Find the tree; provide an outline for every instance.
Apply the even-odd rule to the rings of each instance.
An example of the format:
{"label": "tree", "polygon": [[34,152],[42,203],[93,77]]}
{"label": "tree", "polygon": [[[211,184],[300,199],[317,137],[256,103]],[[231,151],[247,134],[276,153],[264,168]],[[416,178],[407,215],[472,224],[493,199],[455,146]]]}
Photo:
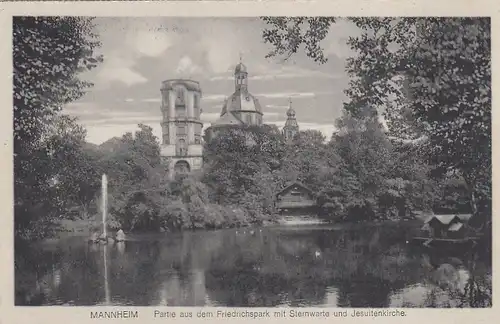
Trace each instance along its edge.
{"label": "tree", "polygon": [[154,135],[151,127],[139,124],[139,130],[134,134],[128,133],[123,136],[113,152],[104,156],[102,162],[102,171],[108,175],[110,200],[110,214],[114,215],[120,225],[126,230],[159,229],[162,222],[160,213],[173,198],[170,189],[170,185],[167,179],[167,170],[161,163],[159,141]]}
{"label": "tree", "polygon": [[210,189],[210,195],[214,202],[227,206],[237,205],[245,208],[256,221],[264,213],[272,213],[272,198],[278,187],[278,175],[285,152],[284,140],[277,127],[267,126],[260,127],[248,127],[228,128],[220,131],[216,136],[205,143],[204,152],[204,182],[208,184]]}
{"label": "tree", "polygon": [[358,184],[348,186],[356,189],[351,192],[351,197],[354,203],[349,203],[351,211],[360,214],[364,213],[373,217],[378,213],[378,202],[380,194],[385,186],[385,179],[390,178],[389,171],[393,162],[391,158],[392,152],[392,146],[382,129],[382,125],[372,114],[372,109],[368,108],[358,114],[356,117],[346,111],[344,116],[337,121],[337,132],[332,138],[331,145],[341,159],[341,167],[347,178],[355,178]]}
{"label": "tree", "polygon": [[288,181],[300,181],[309,187],[313,190],[317,190],[321,184],[325,171],[334,166],[336,160],[334,156],[329,156],[325,142],[325,137],[320,131],[314,130],[306,130],[299,132],[292,142],[286,146],[286,151],[287,155],[284,157],[282,169],[283,175]]}
{"label": "tree", "polygon": [[57,197],[61,200],[61,205],[66,209],[73,207],[77,207],[82,209],[81,216],[88,217],[89,209],[95,199],[100,187],[100,179],[101,177],[98,162],[99,157],[97,153],[90,150],[85,146],[85,140],[86,132],[81,126],[76,123],[77,119],[62,115],[57,117],[45,135],[44,146],[47,150],[50,163],[52,178],[58,191]]}
{"label": "tree", "polygon": [[[490,18],[350,18],[361,31],[361,36],[349,38],[348,45],[357,53],[347,61],[346,70],[352,79],[346,92],[349,98],[343,107],[353,115],[366,106],[372,106],[374,115],[384,112],[390,133],[401,138],[415,139],[420,137],[428,140],[426,145],[430,150],[431,163],[436,164],[444,171],[458,171],[465,178],[469,188],[473,213],[478,216],[477,200],[491,201],[491,25]],[[328,27],[323,26],[320,30],[309,29],[301,34],[289,33],[270,41],[276,47],[272,53],[296,53],[299,44],[310,44],[317,49],[320,41],[328,31]],[[271,27],[278,26],[278,30],[287,30],[286,26],[277,18],[265,18]],[[291,48],[280,50],[287,41],[295,45]],[[315,32],[319,37],[303,37]],[[321,53],[310,57],[316,62]],[[268,34],[264,31],[264,41]]]}
{"label": "tree", "polygon": [[79,72],[94,67],[102,58],[94,56],[93,50],[100,45],[92,31],[92,19],[76,17],[14,17],[13,22],[13,85],[14,117],[13,121],[14,135],[14,162],[15,224],[17,236],[42,235],[51,219],[59,215],[61,199],[56,199],[54,189],[54,175],[50,157],[46,148],[46,139],[63,105],[80,98],[91,84],[78,79]]}

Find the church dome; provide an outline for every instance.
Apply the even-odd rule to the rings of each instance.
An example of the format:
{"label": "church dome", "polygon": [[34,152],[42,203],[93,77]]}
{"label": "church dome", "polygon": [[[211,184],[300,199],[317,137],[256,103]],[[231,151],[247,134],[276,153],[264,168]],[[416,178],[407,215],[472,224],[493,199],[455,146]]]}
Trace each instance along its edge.
{"label": "church dome", "polygon": [[254,111],[262,114],[262,109],[259,101],[256,97],[251,94],[247,92],[241,91],[238,90],[230,96],[228,98],[225,102],[222,110],[222,114],[223,114],[229,111]]}
{"label": "church dome", "polygon": [[295,113],[296,114],[294,109],[290,107],[287,111],[287,116],[290,117],[295,117]]}
{"label": "church dome", "polygon": [[235,74],[242,73],[247,73],[247,68],[243,63],[239,63],[235,68],[235,72],[234,72]]}

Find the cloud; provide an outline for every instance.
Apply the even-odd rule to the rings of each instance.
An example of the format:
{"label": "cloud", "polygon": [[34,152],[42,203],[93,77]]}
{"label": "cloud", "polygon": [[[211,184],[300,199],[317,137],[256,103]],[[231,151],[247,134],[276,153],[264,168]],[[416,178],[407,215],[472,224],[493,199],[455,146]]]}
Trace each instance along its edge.
{"label": "cloud", "polygon": [[138,72],[133,69],[134,61],[130,58],[124,58],[117,54],[110,54],[101,67],[96,77],[101,80],[100,85],[109,85],[110,82],[116,82],[124,84],[129,87],[137,84],[144,83],[148,81],[145,77]]}
{"label": "cloud", "polygon": [[189,56],[183,56],[180,60],[175,71],[177,75],[189,77],[194,74],[197,74],[201,72],[202,68],[195,64]]}
{"label": "cloud", "polygon": [[[201,99],[203,101],[220,101],[222,102],[228,96],[225,94],[211,94],[207,95],[203,95]],[[147,98],[139,100],[142,102],[149,102],[156,103],[161,102],[161,98]]]}
{"label": "cloud", "polygon": [[163,117],[159,116],[130,115],[122,114],[117,113],[115,116],[109,115],[111,116],[103,116],[102,118],[89,120],[86,121],[85,124],[91,126],[95,126],[99,125],[104,126],[117,125],[130,124],[134,124],[136,125],[140,123],[156,123],[159,125]]}
{"label": "cloud", "polygon": [[204,122],[208,122],[212,123],[216,121],[219,117],[220,119],[220,112],[218,113],[202,113],[201,116],[201,120]]}
{"label": "cloud", "polygon": [[234,64],[238,61],[238,58],[245,42],[244,37],[238,37],[238,34],[241,34],[241,30],[233,28],[231,20],[213,20],[201,27],[206,30],[199,29],[201,37],[200,47],[205,51],[205,58],[212,73],[224,73],[230,71],[234,68]]}
{"label": "cloud", "polygon": [[[332,93],[324,90],[319,92],[285,92],[267,93],[263,93],[253,94],[257,99],[262,98],[274,99],[279,98],[310,98],[321,95],[327,95]],[[202,96],[201,101],[218,101],[222,103],[228,96],[228,94],[208,94]],[[140,100],[143,102],[161,102],[161,98],[148,98]],[[276,108],[281,108],[286,106],[268,105],[265,107]]]}
{"label": "cloud", "polygon": [[109,69],[100,76],[104,80],[113,81],[117,81],[123,83],[127,86],[131,87],[130,86],[138,84],[147,82],[148,81],[145,77],[129,68],[123,67],[119,67],[115,68]]}
{"label": "cloud", "polygon": [[271,109],[282,110],[286,110],[290,107],[287,105],[265,105],[266,109]]}
{"label": "cloud", "polygon": [[99,49],[104,55],[104,62],[99,66],[97,75],[96,86],[107,88],[111,82],[117,83],[121,83],[129,87],[139,84],[149,81],[138,70],[137,64],[140,59],[145,57],[154,58],[159,57],[165,53],[176,41],[177,35],[171,33],[167,33],[158,28],[161,24],[161,20],[157,19],[150,19],[119,18],[109,19],[102,18],[98,19],[97,32],[100,35],[103,46]]}
{"label": "cloud", "polygon": [[[316,78],[335,79],[343,78],[345,76],[341,74],[326,73],[322,71],[302,68],[297,66],[284,66],[279,69],[274,69],[267,66],[258,70],[263,70],[263,74],[252,75],[250,69],[248,78],[250,81],[255,80],[259,81],[261,80],[265,81],[269,80],[284,79],[307,78],[311,78],[312,77]],[[234,79],[233,73],[215,76],[210,78],[209,81],[232,80]]]}
{"label": "cloud", "polygon": [[309,98],[314,97],[317,95],[315,93],[311,92],[284,92],[280,93],[264,93],[256,94],[254,95],[258,98],[262,97],[263,98]]}
{"label": "cloud", "polygon": [[226,97],[227,99],[227,94],[209,94],[207,95],[203,95],[201,99],[203,101],[223,101]]}
{"label": "cloud", "polygon": [[151,57],[157,57],[164,53],[165,51],[173,45],[172,34],[168,34],[160,31],[156,32],[149,30],[142,30],[129,35],[129,43],[131,47],[135,49],[139,53]]}

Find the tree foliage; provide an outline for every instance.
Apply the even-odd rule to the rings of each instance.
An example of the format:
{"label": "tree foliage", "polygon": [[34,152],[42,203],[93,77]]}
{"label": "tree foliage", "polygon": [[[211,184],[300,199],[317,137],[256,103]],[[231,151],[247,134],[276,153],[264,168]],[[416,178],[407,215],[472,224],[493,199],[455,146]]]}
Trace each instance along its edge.
{"label": "tree foliage", "polygon": [[252,215],[253,219],[258,222],[257,215],[263,213],[268,214],[272,213],[273,205],[273,197],[279,184],[277,173],[281,166],[285,152],[284,140],[277,128],[269,126],[261,127],[233,128],[226,129],[213,138],[206,142],[204,150],[204,160],[206,161],[204,169],[204,182],[210,184],[210,190],[213,201],[225,205],[240,205]]}
{"label": "tree foliage", "polygon": [[[354,20],[356,24],[374,33],[365,32],[359,39],[352,38],[349,43],[360,55],[348,63],[348,71],[358,80],[369,80],[369,76],[377,76],[376,91],[368,95],[354,95],[359,87],[351,83],[351,88],[355,92],[347,92],[351,99],[345,108],[356,109],[366,97],[379,100],[379,104],[386,102],[389,94],[398,99],[391,105],[386,106],[388,125],[399,135],[408,135],[407,130],[415,130],[429,139],[428,144],[432,163],[445,171],[457,171],[465,179],[470,190],[473,212],[477,214],[476,195],[482,199],[491,200],[491,21],[486,18],[466,18],[384,19],[366,18]],[[360,66],[359,62],[367,62],[366,57],[374,54],[372,49],[366,44],[372,44],[381,50],[375,55],[373,64]],[[404,76],[405,87],[397,89],[391,85],[391,80],[399,74]],[[403,129],[396,127],[402,124],[411,126]],[[388,49],[391,44],[396,46],[394,50]]]}
{"label": "tree foliage", "polygon": [[64,105],[81,97],[90,84],[78,78],[79,72],[94,67],[102,58],[94,56],[93,50],[100,45],[92,31],[92,19],[73,17],[14,17],[13,22],[13,106],[15,197],[15,219],[16,235],[37,235],[47,230],[48,226],[53,220],[63,214],[68,202],[81,199],[86,193],[87,189],[71,191],[85,177],[84,173],[89,170],[87,162],[88,158],[80,149],[84,132],[70,119],[59,114]]}
{"label": "tree foliage", "polygon": [[[491,201],[491,23],[489,18],[382,18],[348,18],[361,32],[359,36],[350,37],[347,43],[356,54],[346,61],[346,70],[350,77],[350,83],[345,91],[348,98],[344,105],[345,110],[354,116],[372,106],[373,117],[383,113],[388,127],[389,134],[399,138],[413,140],[420,137],[426,140],[425,147],[419,143],[423,153],[429,153],[429,163],[443,175],[447,172],[458,172],[465,180],[469,189],[473,211],[477,213],[477,201]],[[272,32],[266,30],[263,35],[265,41],[272,44],[274,48],[270,55],[278,53],[295,54],[301,44],[318,49],[322,40],[330,27],[325,25],[318,30],[305,27],[299,35],[288,26],[285,18],[264,18]],[[322,63],[317,57],[324,54],[309,55],[313,60]],[[305,37],[315,33],[319,36]],[[289,49],[285,44],[293,44]]]}
{"label": "tree foliage", "polygon": [[335,18],[331,17],[262,17],[263,21],[267,23],[267,28],[263,30],[263,35],[264,42],[272,45],[273,49],[266,57],[270,57],[283,56],[285,60],[297,53],[302,46],[304,47],[306,54],[317,62],[324,63],[328,60],[323,54],[323,50],[320,44],[327,34],[331,24],[335,23]]}

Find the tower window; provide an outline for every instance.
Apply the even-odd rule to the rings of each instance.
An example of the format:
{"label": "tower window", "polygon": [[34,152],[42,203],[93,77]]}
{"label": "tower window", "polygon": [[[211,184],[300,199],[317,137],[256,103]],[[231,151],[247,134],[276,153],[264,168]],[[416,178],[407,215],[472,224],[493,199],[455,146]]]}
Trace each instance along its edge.
{"label": "tower window", "polygon": [[248,124],[252,124],[252,116],[249,114],[248,113],[245,117],[246,119],[246,123]]}
{"label": "tower window", "polygon": [[187,145],[185,140],[183,139],[179,139],[177,142],[176,148],[176,152],[177,156],[186,156],[188,152],[187,151]]}
{"label": "tower window", "polygon": [[195,108],[199,108],[200,104],[200,98],[198,94],[195,94],[194,97],[194,106]]}
{"label": "tower window", "polygon": [[180,88],[176,90],[178,91],[177,92],[176,105],[185,105],[185,94],[184,89]]}

